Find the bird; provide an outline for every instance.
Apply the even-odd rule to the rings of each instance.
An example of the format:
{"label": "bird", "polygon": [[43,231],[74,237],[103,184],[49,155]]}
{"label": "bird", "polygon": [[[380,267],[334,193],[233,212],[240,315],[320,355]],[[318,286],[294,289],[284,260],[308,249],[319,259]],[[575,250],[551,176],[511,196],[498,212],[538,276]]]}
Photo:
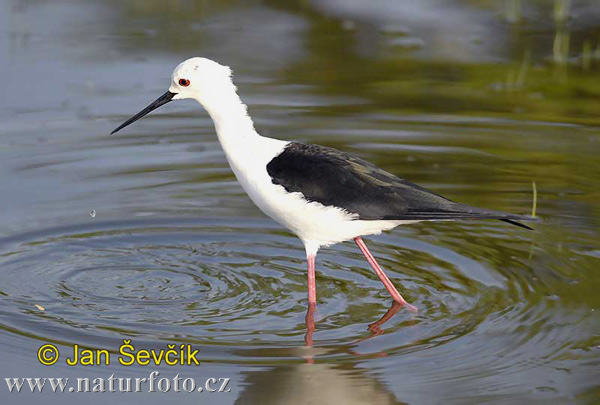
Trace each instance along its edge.
{"label": "bird", "polygon": [[309,309],[317,305],[315,266],[317,252],[321,249],[341,242],[353,240],[394,300],[415,313],[418,309],[404,299],[369,250],[362,237],[379,234],[399,226],[424,221],[473,220],[495,219],[527,229],[533,229],[519,221],[533,220],[532,217],[479,208],[456,202],[386,171],[367,161],[333,148],[295,141],[287,141],[261,136],[257,131],[232,79],[232,69],[208,58],[194,57],[181,62],[172,73],[168,91],[112,131],[111,135],[119,131],[163,105],[175,100],[194,99],[208,112],[214,124],[217,136],[229,164],[238,181],[253,202],[267,215],[291,231],[303,242],[307,261]]}

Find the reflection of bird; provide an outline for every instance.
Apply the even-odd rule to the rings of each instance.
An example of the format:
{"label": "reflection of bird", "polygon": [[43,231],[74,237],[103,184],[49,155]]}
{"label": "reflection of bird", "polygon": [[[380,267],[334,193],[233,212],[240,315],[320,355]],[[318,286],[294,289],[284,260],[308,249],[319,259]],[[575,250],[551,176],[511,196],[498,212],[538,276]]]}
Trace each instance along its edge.
{"label": "reflection of bird", "polygon": [[377,234],[403,224],[427,220],[458,220],[497,219],[526,228],[531,229],[515,221],[530,218],[496,211],[481,209],[454,202],[385,171],[368,162],[331,148],[262,137],[255,131],[253,123],[232,82],[230,69],[211,60],[197,57],[182,62],[173,73],[169,90],[150,105],[115,129],[114,133],[172,100],[191,98],[196,100],[207,110],[214,122],[218,137],[230,165],[243,188],[262,211],[295,233],[304,242],[308,264],[308,287],[309,305],[316,305],[315,258],[320,247],[353,239],[377,274],[394,300],[413,310],[417,309],[406,302],[380,267],[362,240],[360,236]]}
{"label": "reflection of bird", "polygon": [[386,385],[376,379],[373,375],[358,367],[352,366],[350,362],[343,363],[339,362],[330,363],[298,364],[279,365],[262,371],[253,370],[244,373],[244,389],[235,401],[235,405],[252,404],[262,404],[266,405],[275,404],[297,405],[312,404],[333,404],[338,403],[346,405],[371,404],[389,405],[407,403],[399,401]]}

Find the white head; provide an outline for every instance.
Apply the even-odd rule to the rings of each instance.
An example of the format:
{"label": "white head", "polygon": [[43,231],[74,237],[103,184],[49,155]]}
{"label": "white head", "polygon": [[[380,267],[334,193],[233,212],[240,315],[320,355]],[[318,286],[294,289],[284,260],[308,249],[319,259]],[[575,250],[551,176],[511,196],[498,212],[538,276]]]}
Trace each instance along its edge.
{"label": "white head", "polygon": [[126,121],[112,132],[112,134],[131,124],[159,107],[173,100],[193,98],[199,102],[213,115],[221,106],[225,107],[234,105],[241,105],[245,114],[245,108],[239,99],[231,79],[232,72],[230,68],[209,59],[199,57],[195,57],[187,60],[178,65],[172,73],[170,86],[168,91],[144,109]]}
{"label": "white head", "polygon": [[230,68],[209,59],[198,57],[193,57],[179,64],[173,72],[169,92],[174,93],[173,99],[184,99],[188,98],[201,99],[215,99],[224,91],[231,88],[235,89],[232,83],[231,78],[232,72]]}

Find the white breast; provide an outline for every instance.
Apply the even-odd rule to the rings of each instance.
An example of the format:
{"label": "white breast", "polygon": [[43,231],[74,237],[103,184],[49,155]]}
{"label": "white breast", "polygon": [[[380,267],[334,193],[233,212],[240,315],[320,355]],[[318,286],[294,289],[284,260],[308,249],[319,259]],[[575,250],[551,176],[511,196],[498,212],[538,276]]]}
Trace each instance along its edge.
{"label": "white breast", "polygon": [[273,184],[266,168],[268,163],[282,152],[288,142],[258,136],[250,142],[244,142],[243,148],[223,145],[228,161],[238,180],[253,202],[266,214],[296,234],[304,243],[309,251],[316,253],[320,246],[326,246],[351,239],[357,236],[375,234],[391,229],[401,224],[414,221],[367,221],[357,220],[357,214],[351,214],[340,208],[324,205],[317,202],[308,202],[300,192],[288,193],[283,186]]}

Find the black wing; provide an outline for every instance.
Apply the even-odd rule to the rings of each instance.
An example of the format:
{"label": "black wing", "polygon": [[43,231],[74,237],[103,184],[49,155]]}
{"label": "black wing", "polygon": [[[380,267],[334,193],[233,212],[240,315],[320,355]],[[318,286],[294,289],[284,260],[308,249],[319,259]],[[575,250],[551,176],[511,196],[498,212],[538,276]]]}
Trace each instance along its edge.
{"label": "black wing", "polygon": [[315,201],[327,206],[340,207],[351,213],[357,214],[360,220],[432,220],[455,219],[497,219],[530,229],[514,220],[530,220],[531,218],[497,211],[485,210],[454,202],[417,185],[397,177],[368,162],[331,148],[314,145],[292,142],[277,156],[268,163],[267,170],[274,184],[282,185],[288,192],[300,192],[309,201]]}

